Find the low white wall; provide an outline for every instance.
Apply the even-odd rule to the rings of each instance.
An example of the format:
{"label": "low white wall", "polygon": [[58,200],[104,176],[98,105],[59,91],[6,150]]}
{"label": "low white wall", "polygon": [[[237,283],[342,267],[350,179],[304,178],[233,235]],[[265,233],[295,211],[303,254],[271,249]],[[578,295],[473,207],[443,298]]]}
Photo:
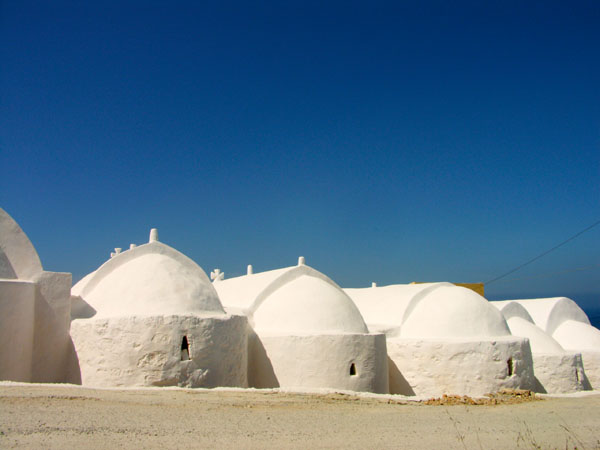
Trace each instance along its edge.
{"label": "low white wall", "polygon": [[591,387],[584,370],[581,354],[566,352],[562,354],[555,353],[549,354],[533,353],[533,359],[535,376],[541,385],[536,388],[538,392],[554,394],[561,393],[569,393],[578,391],[591,389]]}
{"label": "low white wall", "polygon": [[600,351],[591,351],[585,350],[581,352],[584,368],[587,377],[590,383],[592,388],[596,390],[600,390]]}
{"label": "low white wall", "polygon": [[[444,340],[422,339],[389,338],[387,342],[388,353],[390,360],[390,393],[395,394],[427,396],[439,396],[443,394],[450,394],[478,396],[505,388],[535,389],[532,357],[528,339],[507,336],[490,339],[471,339],[467,340],[453,339]],[[513,374],[509,377],[509,365],[512,365]]]}
{"label": "low white wall", "polygon": [[27,382],[31,381],[31,368],[34,332],[33,328],[34,323],[36,288],[35,284],[28,282],[13,280],[0,280],[0,380],[5,380]]}
{"label": "low white wall", "polygon": [[[388,393],[388,377],[386,345],[386,337],[381,334],[308,335],[302,336],[263,335],[257,336],[251,333],[249,349],[249,378],[250,386],[260,388],[284,387],[289,388],[328,388],[380,393]],[[355,374],[351,374],[351,364],[354,364]]]}
{"label": "low white wall", "polygon": [[65,320],[70,312],[63,305],[70,303],[70,296],[69,287],[71,278],[69,274],[59,274],[44,272],[47,276],[41,279],[36,286],[34,333],[33,348],[31,366],[31,381],[43,383],[65,383],[81,384],[81,379],[79,367],[73,343],[69,333],[70,322]]}
{"label": "low white wall", "polygon": [[[247,319],[242,316],[222,316],[206,317],[187,315],[183,316],[144,316],[80,319],[74,320],[71,325],[71,333],[79,358],[83,385],[94,386],[164,386],[215,387],[222,386],[247,387]],[[183,336],[187,336],[191,359],[182,361],[181,348]]]}

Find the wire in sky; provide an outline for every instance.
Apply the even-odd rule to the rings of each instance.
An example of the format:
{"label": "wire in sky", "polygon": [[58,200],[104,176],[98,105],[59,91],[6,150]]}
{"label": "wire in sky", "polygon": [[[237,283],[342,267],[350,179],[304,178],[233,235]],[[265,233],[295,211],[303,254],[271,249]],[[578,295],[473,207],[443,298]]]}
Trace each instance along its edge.
{"label": "wire in sky", "polygon": [[489,281],[485,282],[486,286],[505,277],[509,275],[539,259],[562,246],[567,243],[573,240],[582,234],[588,231],[596,226],[600,224],[600,219],[594,223],[581,231],[572,236],[566,240],[548,250],[513,269]]}
{"label": "wire in sky", "polygon": [[530,276],[514,278],[510,278],[509,280],[504,280],[504,282],[509,282],[525,280],[545,278],[557,275],[561,275],[567,273],[583,271],[595,268],[600,267],[600,263],[587,266],[561,270],[562,271],[549,272],[541,274]]}

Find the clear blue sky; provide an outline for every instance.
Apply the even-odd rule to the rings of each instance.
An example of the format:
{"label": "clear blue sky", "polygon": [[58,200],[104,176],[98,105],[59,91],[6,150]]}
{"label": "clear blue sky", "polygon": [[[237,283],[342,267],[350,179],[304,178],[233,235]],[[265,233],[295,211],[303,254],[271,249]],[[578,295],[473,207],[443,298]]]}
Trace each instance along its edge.
{"label": "clear blue sky", "polygon": [[[230,276],[243,273],[248,262],[258,271],[294,264],[299,255],[344,286],[439,280],[469,282],[490,280],[564,240],[600,218],[600,2],[584,2],[275,2],[256,5],[251,2],[35,2],[6,0],[1,5],[0,203],[28,233],[48,270],[72,272],[76,280],[101,265],[113,248],[146,241],[150,227],[158,227],[161,239],[196,260],[207,272],[218,266]],[[491,297],[527,294],[587,296],[600,305],[600,226],[531,265],[487,288]]]}

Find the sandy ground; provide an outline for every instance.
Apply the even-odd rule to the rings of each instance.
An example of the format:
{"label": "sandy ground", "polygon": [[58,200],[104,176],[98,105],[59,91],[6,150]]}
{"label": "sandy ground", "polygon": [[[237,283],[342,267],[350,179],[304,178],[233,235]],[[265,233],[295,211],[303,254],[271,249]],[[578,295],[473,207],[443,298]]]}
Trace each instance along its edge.
{"label": "sandy ground", "polygon": [[600,449],[600,393],[577,398],[552,398],[515,404],[504,404],[493,406],[429,406],[416,403],[404,404],[392,402],[385,398],[365,398],[334,394],[295,394],[276,392],[201,390],[181,389],[101,390],[71,386],[2,384],[0,388],[0,447],[48,448],[254,448],[334,448],[513,449],[557,448]]}

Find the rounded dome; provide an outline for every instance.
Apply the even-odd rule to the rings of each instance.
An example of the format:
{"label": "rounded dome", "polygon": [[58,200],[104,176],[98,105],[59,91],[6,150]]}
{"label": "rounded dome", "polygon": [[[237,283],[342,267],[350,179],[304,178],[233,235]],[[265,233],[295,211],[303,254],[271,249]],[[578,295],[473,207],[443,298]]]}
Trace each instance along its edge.
{"label": "rounded dome", "polygon": [[435,289],[430,291],[424,296],[416,300],[406,311],[405,318],[400,330],[400,337],[411,338],[485,337],[511,335],[508,326],[500,311],[493,306],[484,298],[471,290],[463,287],[442,285]]}
{"label": "rounded dome", "polygon": [[452,284],[443,282],[444,283],[429,283],[381,286],[367,288],[347,289],[343,290],[354,302],[370,329],[388,330],[397,328],[401,325],[407,309],[414,299],[427,295],[428,292],[441,286],[453,286]]}
{"label": "rounded dome", "polygon": [[556,340],[566,349],[578,351],[600,352],[600,330],[589,324],[574,320],[565,320],[557,327],[552,336]]}
{"label": "rounded dome", "polygon": [[158,242],[153,242],[119,254],[100,267],[85,284],[80,295],[87,303],[97,311],[96,317],[141,315],[176,315],[210,313],[224,314],[216,292],[202,269],[186,256],[167,246]]}
{"label": "rounded dome", "polygon": [[589,325],[590,323],[588,318],[584,311],[571,299],[564,297],[556,297],[552,298],[547,298],[520,300],[512,300],[523,306],[528,312],[536,324],[549,334],[552,335],[554,332],[564,321],[571,320]]}
{"label": "rounded dome", "polygon": [[360,313],[350,298],[336,285],[319,277],[307,275],[302,275],[277,288],[259,304],[253,315],[254,326],[257,331],[290,334],[296,333],[301,334],[358,333],[369,333]]}
{"label": "rounded dome", "polygon": [[0,278],[9,279],[31,279],[43,271],[39,257],[33,245],[27,236],[13,218],[0,207]]}
{"label": "rounded dome", "polygon": [[511,332],[515,336],[529,338],[532,353],[564,353],[564,350],[558,342],[533,323],[518,316],[514,316],[507,319],[507,322]]}

